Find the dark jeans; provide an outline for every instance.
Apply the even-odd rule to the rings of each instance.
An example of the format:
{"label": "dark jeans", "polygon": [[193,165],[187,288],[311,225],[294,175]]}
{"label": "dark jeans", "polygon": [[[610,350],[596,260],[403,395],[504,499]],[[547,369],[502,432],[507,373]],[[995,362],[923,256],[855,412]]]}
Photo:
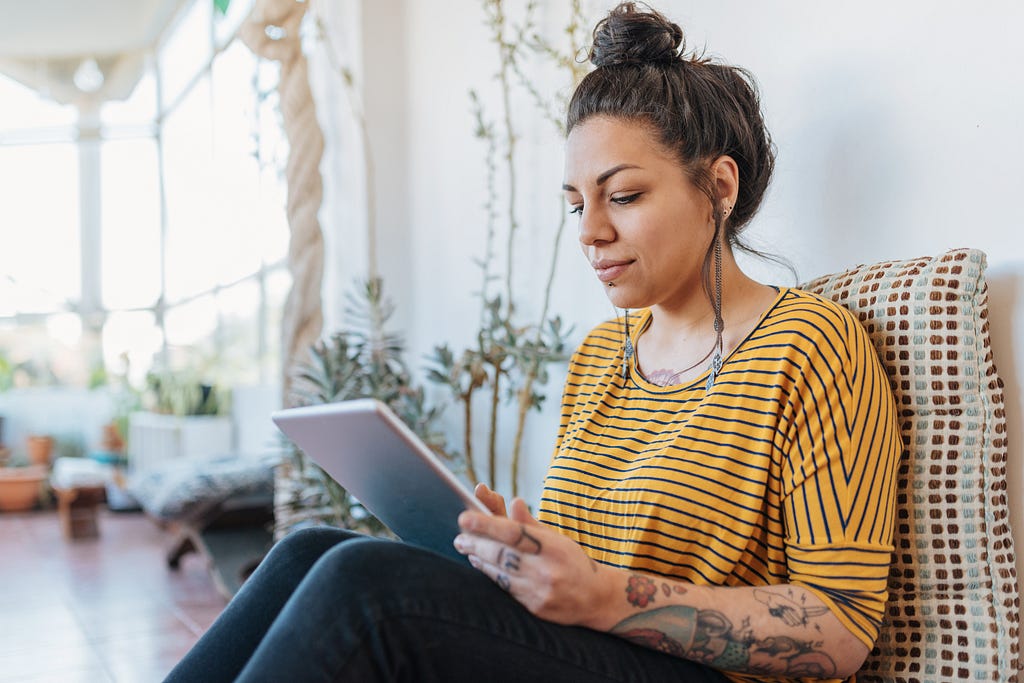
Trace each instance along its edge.
{"label": "dark jeans", "polygon": [[679,681],[715,683],[727,680],[713,670],[638,646],[617,637],[584,628],[561,626],[538,619],[478,571],[433,553],[401,543],[363,537],[337,529],[317,528],[297,531],[277,544],[212,626],[168,676],[167,682],[264,681],[348,681],[364,683],[375,681],[520,683],[524,681]]}

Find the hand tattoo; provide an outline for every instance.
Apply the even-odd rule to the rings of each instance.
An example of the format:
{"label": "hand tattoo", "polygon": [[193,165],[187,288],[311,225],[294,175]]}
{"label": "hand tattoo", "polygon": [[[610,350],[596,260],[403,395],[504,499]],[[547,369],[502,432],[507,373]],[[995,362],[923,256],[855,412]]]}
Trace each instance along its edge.
{"label": "hand tattoo", "polygon": [[521,559],[519,555],[503,546],[499,552],[497,564],[509,571],[519,571]]}
{"label": "hand tattoo", "polygon": [[499,573],[495,580],[498,586],[502,589],[507,592],[510,590],[510,580],[508,576],[504,573]]}
{"label": "hand tattoo", "polygon": [[[538,554],[541,552],[542,546],[539,540],[528,533],[524,525],[520,525],[521,534],[513,546],[528,553],[534,554]],[[525,548],[520,547],[523,543],[527,544]]]}

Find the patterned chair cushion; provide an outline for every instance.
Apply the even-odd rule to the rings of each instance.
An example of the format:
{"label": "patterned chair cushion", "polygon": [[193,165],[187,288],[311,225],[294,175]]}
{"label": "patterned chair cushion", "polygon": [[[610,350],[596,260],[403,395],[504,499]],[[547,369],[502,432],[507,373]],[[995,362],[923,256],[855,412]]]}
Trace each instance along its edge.
{"label": "patterned chair cushion", "polygon": [[129,477],[128,489],[148,514],[162,520],[193,520],[201,517],[210,509],[235,499],[244,499],[248,502],[263,500],[268,507],[272,504],[273,490],[273,469],[277,458],[227,454],[213,457],[189,457],[169,460],[161,465]]}
{"label": "patterned chair cushion", "polygon": [[985,253],[975,250],[959,249],[938,256],[865,265],[815,279],[800,287],[830,298],[854,312],[867,329],[889,377],[898,406],[905,450],[899,469],[894,561],[890,574],[887,613],[876,645],[857,680],[926,683],[957,680],[1016,681],[1019,664],[1019,603],[1013,546],[1008,521],[1005,472],[1007,449],[1002,384],[994,369],[989,336]]}

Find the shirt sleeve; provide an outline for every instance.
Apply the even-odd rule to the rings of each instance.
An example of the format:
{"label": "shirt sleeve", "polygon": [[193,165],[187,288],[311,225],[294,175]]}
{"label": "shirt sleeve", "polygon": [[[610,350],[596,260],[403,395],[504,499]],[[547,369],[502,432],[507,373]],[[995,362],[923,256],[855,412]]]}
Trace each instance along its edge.
{"label": "shirt sleeve", "polygon": [[896,474],[902,446],[890,384],[866,332],[850,312],[826,303],[809,309],[797,334],[802,341],[795,346],[800,373],[795,379],[788,409],[787,451],[782,464],[784,521],[786,526],[786,552],[790,581],[813,591],[854,635],[871,648],[877,637],[887,597],[887,582],[892,555]]}

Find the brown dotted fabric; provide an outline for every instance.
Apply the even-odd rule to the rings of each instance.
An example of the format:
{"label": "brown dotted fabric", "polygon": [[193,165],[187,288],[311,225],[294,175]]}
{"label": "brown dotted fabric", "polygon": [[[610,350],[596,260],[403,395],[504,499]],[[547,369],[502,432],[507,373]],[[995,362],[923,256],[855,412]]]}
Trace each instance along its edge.
{"label": "brown dotted fabric", "polygon": [[898,406],[904,447],[898,478],[895,548],[885,618],[875,647],[857,680],[907,683],[935,683],[947,681],[1016,681],[1019,664],[1019,596],[1007,507],[1005,470],[1007,451],[1002,385],[993,364],[989,334],[985,253],[962,248],[938,256],[860,266],[810,281],[800,287],[830,298],[854,312],[867,329],[888,374]]}

